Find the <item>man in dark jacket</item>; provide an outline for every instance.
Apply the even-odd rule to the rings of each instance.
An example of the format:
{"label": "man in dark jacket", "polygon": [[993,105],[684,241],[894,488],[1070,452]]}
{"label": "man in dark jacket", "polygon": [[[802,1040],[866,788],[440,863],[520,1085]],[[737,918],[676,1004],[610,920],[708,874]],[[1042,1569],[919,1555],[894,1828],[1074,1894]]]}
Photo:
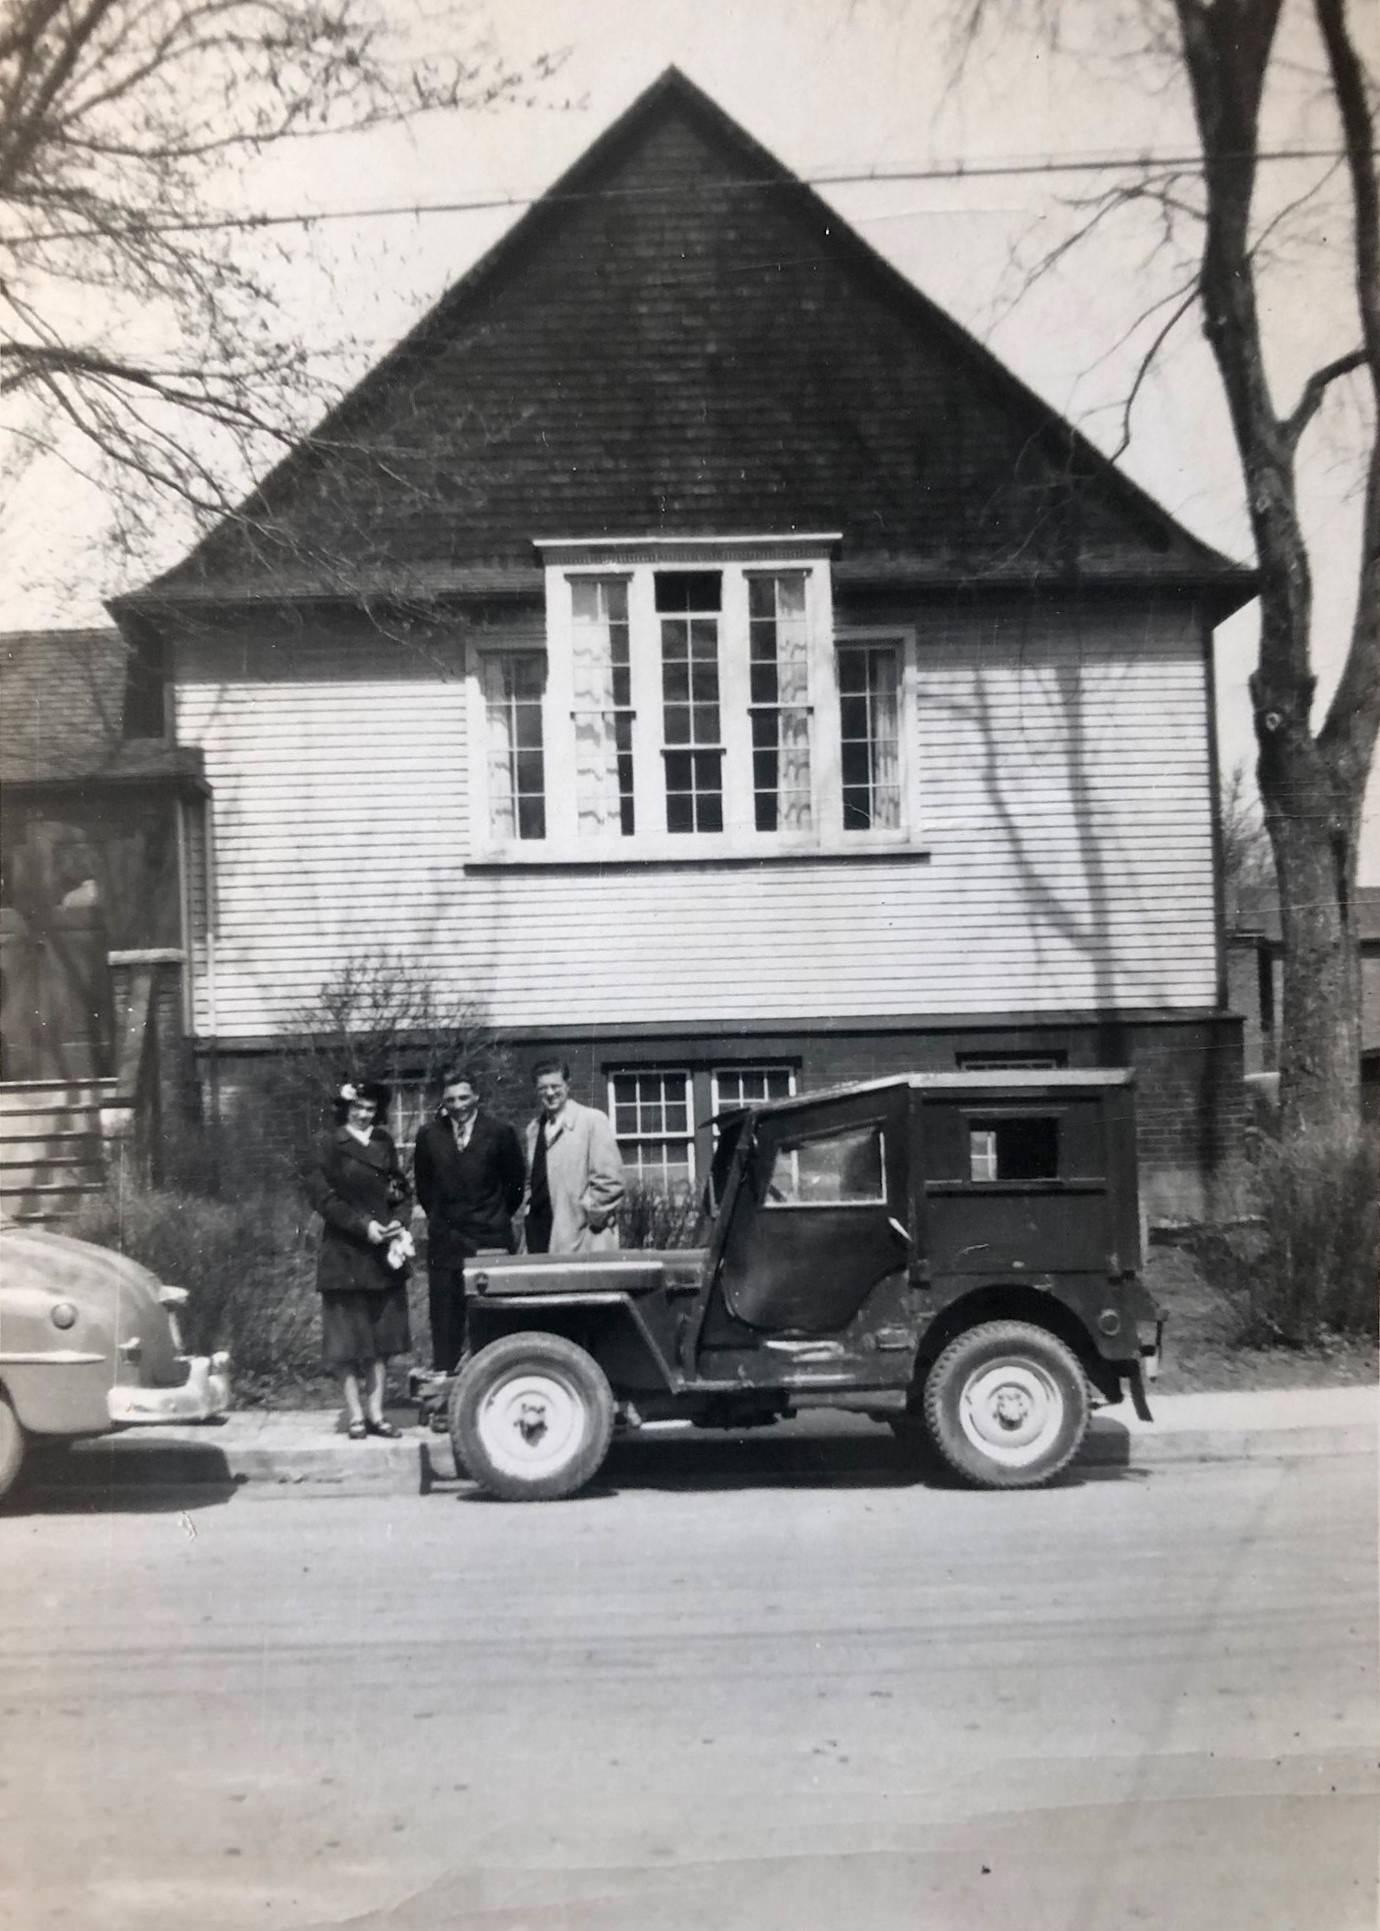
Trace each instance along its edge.
{"label": "man in dark jacket", "polygon": [[481,1112],[476,1081],[467,1071],[459,1070],[444,1075],[439,1114],[417,1134],[414,1175],[417,1197],[428,1218],[429,1308],[435,1370],[451,1373],[463,1351],[465,1335],[464,1263],[471,1256],[512,1251],[512,1217],[521,1201],[525,1185],[525,1159],[515,1130]]}

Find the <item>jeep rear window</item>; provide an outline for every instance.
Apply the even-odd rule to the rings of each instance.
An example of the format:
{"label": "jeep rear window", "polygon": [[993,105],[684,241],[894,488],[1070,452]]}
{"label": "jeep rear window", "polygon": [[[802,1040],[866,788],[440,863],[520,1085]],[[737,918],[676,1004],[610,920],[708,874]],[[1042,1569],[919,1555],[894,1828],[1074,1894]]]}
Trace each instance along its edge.
{"label": "jeep rear window", "polygon": [[783,1143],[776,1149],[764,1200],[767,1206],[864,1204],[885,1202],[883,1138],[880,1126],[870,1125],[833,1135]]}
{"label": "jeep rear window", "polygon": [[972,1120],[969,1124],[970,1179],[974,1182],[1050,1180],[1059,1178],[1058,1120],[1047,1117],[1006,1117]]}

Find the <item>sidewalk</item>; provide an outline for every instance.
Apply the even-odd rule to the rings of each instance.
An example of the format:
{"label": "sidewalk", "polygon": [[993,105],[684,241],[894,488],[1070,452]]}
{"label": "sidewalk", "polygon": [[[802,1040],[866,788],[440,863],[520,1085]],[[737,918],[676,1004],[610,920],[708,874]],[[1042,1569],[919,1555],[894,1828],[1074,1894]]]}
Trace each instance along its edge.
{"label": "sidewalk", "polygon": [[[67,1454],[35,1456],[35,1485],[99,1489],[113,1484],[169,1487],[205,1483],[250,1487],[256,1494],[331,1493],[349,1496],[426,1493],[434,1483],[457,1479],[448,1438],[416,1429],[410,1408],[393,1409],[393,1420],[406,1431],[401,1440],[348,1441],[334,1412],[241,1410],[214,1424],[132,1428],[116,1435],[77,1445]],[[1139,1422],[1127,1402],[1095,1415],[1081,1466],[1146,1467],[1170,1463],[1270,1460],[1376,1452],[1380,1389],[1356,1386],[1327,1389],[1150,1397],[1155,1422]],[[863,1426],[854,1420],[830,1419],[829,1432]]]}

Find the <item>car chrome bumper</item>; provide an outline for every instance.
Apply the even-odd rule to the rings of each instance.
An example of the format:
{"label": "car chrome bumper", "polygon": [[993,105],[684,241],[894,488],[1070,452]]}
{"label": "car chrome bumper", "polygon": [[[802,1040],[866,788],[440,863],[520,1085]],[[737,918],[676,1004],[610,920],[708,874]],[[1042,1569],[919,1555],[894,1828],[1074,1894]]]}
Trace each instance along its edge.
{"label": "car chrome bumper", "polygon": [[208,1357],[187,1357],[188,1376],[184,1383],[171,1387],[152,1387],[120,1383],[108,1391],[106,1399],[110,1423],[117,1425],[203,1421],[225,1413],[230,1405],[230,1356],[222,1352]]}

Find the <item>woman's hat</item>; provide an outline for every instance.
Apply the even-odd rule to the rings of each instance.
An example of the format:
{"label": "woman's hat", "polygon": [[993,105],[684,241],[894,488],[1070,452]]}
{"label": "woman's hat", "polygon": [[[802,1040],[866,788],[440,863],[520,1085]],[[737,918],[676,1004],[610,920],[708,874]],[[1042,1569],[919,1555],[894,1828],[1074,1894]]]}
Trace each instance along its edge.
{"label": "woman's hat", "polygon": [[391,1088],[379,1081],[353,1081],[347,1080],[341,1084],[336,1097],[339,1104],[346,1106],[356,1101],[372,1103],[380,1114],[386,1112],[391,1099]]}

